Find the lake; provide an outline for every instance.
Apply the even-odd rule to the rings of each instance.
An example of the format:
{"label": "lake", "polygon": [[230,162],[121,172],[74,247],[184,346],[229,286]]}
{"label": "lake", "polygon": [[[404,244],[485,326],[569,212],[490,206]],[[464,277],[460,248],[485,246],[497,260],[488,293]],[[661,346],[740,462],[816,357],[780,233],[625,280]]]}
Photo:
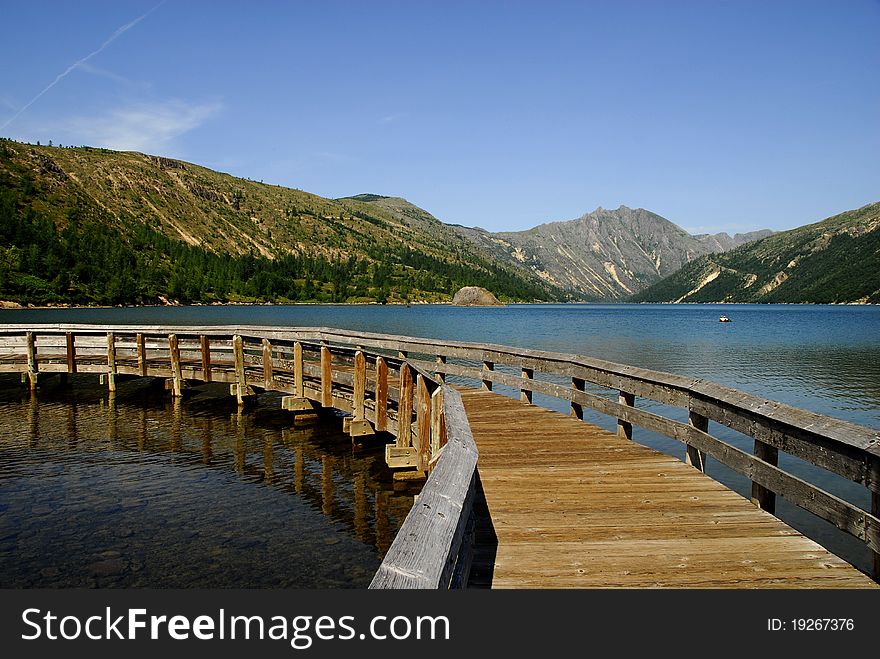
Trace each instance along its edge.
{"label": "lake", "polygon": [[[495,343],[586,355],[646,368],[704,378],[795,406],[875,428],[880,427],[880,308],[872,306],[778,305],[583,305],[513,305],[502,308],[462,308],[438,305],[159,307],[123,309],[60,309],[0,310],[0,323],[79,322],[141,324],[248,324],[280,326],[322,326],[385,333]],[[190,497],[208,507],[216,500],[230,501],[224,494],[232,487],[247,503],[227,508],[226,516],[241,508],[284,511],[271,516],[277,523],[262,522],[264,547],[272,546],[273,534],[317,535],[307,541],[311,553],[321,537],[345,556],[370,556],[360,566],[377,564],[382,548],[351,524],[320,513],[334,532],[313,528],[291,531],[299,517],[322,506],[304,500],[288,482],[298,461],[283,437],[285,423],[269,414],[260,433],[245,433],[247,442],[268,443],[277,459],[280,487],[235,468],[235,449],[216,450],[217,459],[232,466],[218,470],[203,464],[193,419],[214,418],[211,443],[234,446],[237,429],[223,400],[207,404],[197,415],[189,409],[198,401],[186,401],[177,416],[194,446],[181,452],[159,446],[143,466],[135,437],[108,439],[107,430],[94,430],[95,446],[78,440],[69,448],[71,431],[78,432],[82,416],[107,415],[106,391],[97,387],[72,425],[65,420],[72,403],[65,396],[88,394],[58,392],[55,399],[31,401],[9,383],[0,403],[3,436],[15,435],[20,446],[13,490],[7,470],[0,481],[0,503],[5,518],[14,513],[11,503],[29,495],[27,487],[45,488],[60,475],[87,470],[121,469],[116,482],[147,478],[184,479],[180,487],[164,486],[179,494],[178,511]],[[868,568],[868,550],[826,523],[779,500],[777,515],[864,570]],[[861,506],[868,505],[866,489],[782,455],[780,465]],[[675,441],[635,428],[634,440],[681,457],[684,448]],[[160,436],[176,416],[173,410],[148,407],[148,438]],[[749,482],[709,459],[708,473],[746,496]],[[139,415],[144,408],[143,395],[133,390],[128,399],[115,401],[116,414]],[[713,423],[710,432],[750,451],[751,440]],[[380,465],[372,465],[372,492],[394,492]],[[310,585],[365,585],[362,575],[336,580],[331,571]],[[30,420],[37,408],[40,420],[38,446],[28,449]],[[346,436],[325,443],[325,450],[352,453]],[[126,516],[127,528],[153,518],[154,510]],[[586,419],[611,430],[615,420],[591,413]],[[646,402],[645,407],[682,419],[681,412]],[[98,499],[125,498],[109,483]],[[534,402],[565,410],[561,401],[536,396]],[[90,548],[91,566],[105,560]],[[130,434],[137,423],[115,421]],[[352,492],[338,505],[354,507]],[[718,323],[721,314],[731,317],[732,323]],[[165,524],[174,524],[175,515],[165,514]],[[5,579],[9,561],[0,564]],[[255,445],[246,455],[265,450]],[[243,423],[258,422],[246,414]],[[358,468],[344,478],[354,480]],[[106,561],[120,558],[111,552]]]}

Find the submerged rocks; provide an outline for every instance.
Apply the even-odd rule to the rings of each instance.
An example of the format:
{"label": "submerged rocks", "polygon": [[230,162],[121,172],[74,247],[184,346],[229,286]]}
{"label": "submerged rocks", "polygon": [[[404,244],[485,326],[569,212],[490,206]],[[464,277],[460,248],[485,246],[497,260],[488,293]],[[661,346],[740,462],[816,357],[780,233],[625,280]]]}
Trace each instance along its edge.
{"label": "submerged rocks", "polygon": [[484,288],[475,286],[467,286],[458,290],[453,297],[452,304],[460,306],[504,306],[493,293]]}

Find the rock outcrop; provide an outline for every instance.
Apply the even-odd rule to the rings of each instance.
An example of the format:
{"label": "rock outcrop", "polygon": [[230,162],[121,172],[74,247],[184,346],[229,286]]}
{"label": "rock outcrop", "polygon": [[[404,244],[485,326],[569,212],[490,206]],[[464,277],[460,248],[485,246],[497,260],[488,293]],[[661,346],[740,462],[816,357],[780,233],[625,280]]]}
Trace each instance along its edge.
{"label": "rock outcrop", "polygon": [[467,286],[458,290],[453,297],[452,304],[459,306],[505,306],[497,298],[494,294],[484,288],[475,286]]}

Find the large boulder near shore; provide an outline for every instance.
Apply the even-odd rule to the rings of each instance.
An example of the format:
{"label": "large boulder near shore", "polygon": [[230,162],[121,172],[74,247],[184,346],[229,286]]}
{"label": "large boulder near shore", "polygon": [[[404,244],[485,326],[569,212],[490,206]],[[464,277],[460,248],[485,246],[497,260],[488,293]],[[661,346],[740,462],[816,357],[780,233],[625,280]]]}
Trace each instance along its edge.
{"label": "large boulder near shore", "polygon": [[484,288],[475,286],[467,286],[458,290],[453,297],[452,304],[460,306],[503,306],[503,304],[498,300],[494,294]]}

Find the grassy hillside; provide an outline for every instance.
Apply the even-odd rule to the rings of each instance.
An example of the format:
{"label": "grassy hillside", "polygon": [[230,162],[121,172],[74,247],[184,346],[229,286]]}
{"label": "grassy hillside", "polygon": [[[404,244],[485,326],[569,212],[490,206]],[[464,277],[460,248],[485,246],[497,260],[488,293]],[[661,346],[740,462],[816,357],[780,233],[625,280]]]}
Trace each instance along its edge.
{"label": "grassy hillside", "polygon": [[633,297],[631,301],[658,302],[703,302],[834,303],[863,302],[880,303],[880,203],[874,203],[856,210],[846,212],[817,223],[782,232],[723,254],[713,254],[698,259]]}
{"label": "grassy hillside", "polygon": [[25,303],[133,304],[158,302],[162,297],[187,302],[264,301],[318,301],[322,302],[448,300],[461,285],[482,285],[506,300],[557,299],[561,292],[481,254],[439,221],[429,229],[402,221],[393,213],[359,199],[331,200],[301,191],[241,179],[184,162],[143,154],[100,149],[33,146],[0,139],[0,298]]}

